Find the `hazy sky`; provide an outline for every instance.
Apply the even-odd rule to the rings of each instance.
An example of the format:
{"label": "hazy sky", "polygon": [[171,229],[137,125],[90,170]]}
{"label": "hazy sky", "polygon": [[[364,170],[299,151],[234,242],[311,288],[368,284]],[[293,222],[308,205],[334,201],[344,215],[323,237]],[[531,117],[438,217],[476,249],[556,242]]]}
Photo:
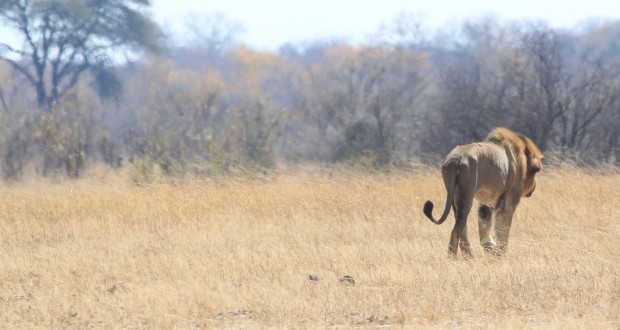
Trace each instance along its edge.
{"label": "hazy sky", "polygon": [[362,41],[369,35],[378,31],[380,24],[392,22],[398,14],[404,12],[420,15],[425,26],[438,27],[455,22],[461,22],[465,19],[493,15],[501,19],[543,19],[555,27],[570,27],[586,19],[593,18],[620,18],[620,0],[581,0],[577,1],[563,0],[514,0],[510,1],[492,0],[382,0],[375,1],[363,0],[193,0],[154,0],[152,11],[155,18],[167,30],[177,30],[189,16],[196,18],[210,14],[221,13],[232,22],[238,23],[245,29],[238,39],[251,46],[261,49],[274,49],[287,41],[300,42],[326,38],[343,38],[350,41]]}

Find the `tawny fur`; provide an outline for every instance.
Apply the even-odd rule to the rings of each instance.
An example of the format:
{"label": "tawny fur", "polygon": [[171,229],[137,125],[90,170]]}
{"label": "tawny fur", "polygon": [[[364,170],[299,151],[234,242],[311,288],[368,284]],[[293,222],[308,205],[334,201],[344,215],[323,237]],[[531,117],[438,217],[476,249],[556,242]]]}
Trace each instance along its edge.
{"label": "tawny fur", "polygon": [[450,254],[456,254],[459,246],[466,256],[472,256],[471,247],[467,237],[466,222],[475,198],[481,205],[479,211],[479,223],[480,241],[486,252],[497,254],[503,254],[506,248],[513,214],[522,197],[530,197],[536,188],[535,175],[542,167],[543,154],[530,139],[505,128],[494,128],[484,141],[456,147],[445,157],[442,166],[442,174],[447,192],[447,201],[442,216],[437,220],[432,216],[433,202],[427,201],[424,206],[423,212],[433,223],[442,224],[448,216],[452,207],[456,220],[450,239],[449,250]]}

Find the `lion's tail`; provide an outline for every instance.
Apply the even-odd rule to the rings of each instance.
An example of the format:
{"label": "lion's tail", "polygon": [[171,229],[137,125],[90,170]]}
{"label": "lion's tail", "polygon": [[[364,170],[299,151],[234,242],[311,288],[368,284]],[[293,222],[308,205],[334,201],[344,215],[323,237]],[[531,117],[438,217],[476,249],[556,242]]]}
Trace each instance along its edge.
{"label": "lion's tail", "polygon": [[459,161],[456,162],[451,162],[447,164],[445,169],[448,175],[447,180],[448,184],[447,189],[447,198],[443,214],[439,220],[435,220],[432,213],[434,207],[433,203],[429,200],[426,201],[424,205],[423,211],[427,218],[434,223],[438,225],[442,224],[448,217],[454,196],[457,179]]}

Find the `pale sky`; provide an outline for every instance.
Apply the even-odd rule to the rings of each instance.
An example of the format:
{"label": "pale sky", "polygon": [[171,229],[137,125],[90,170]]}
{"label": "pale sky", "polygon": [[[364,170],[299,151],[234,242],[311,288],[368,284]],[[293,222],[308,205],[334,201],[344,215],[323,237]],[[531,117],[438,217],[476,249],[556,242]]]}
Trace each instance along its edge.
{"label": "pale sky", "polygon": [[362,42],[370,35],[378,31],[381,24],[393,22],[398,14],[406,12],[423,18],[422,22],[426,27],[435,28],[469,19],[492,15],[504,20],[529,19],[543,20],[555,27],[570,27],[591,18],[620,19],[620,0],[581,0],[577,1],[563,0],[515,0],[511,1],[491,0],[383,0],[376,1],[364,0],[211,0],[153,0],[152,12],[154,17],[166,30],[179,31],[188,17],[197,18],[217,13],[224,14],[227,19],[241,25],[245,30],[237,37],[241,42],[258,49],[276,49],[285,42],[297,43],[321,39],[342,39],[353,42]]}

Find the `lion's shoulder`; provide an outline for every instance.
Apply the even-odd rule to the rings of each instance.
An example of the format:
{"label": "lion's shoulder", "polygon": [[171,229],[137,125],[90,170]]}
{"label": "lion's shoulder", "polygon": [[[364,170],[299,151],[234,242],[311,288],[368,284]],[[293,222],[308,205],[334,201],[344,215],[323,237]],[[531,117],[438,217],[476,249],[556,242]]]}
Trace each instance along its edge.
{"label": "lion's shoulder", "polygon": [[520,154],[524,152],[526,147],[525,142],[521,136],[521,135],[509,129],[502,127],[497,127],[492,130],[484,141],[495,143],[502,146],[511,148],[516,154]]}

